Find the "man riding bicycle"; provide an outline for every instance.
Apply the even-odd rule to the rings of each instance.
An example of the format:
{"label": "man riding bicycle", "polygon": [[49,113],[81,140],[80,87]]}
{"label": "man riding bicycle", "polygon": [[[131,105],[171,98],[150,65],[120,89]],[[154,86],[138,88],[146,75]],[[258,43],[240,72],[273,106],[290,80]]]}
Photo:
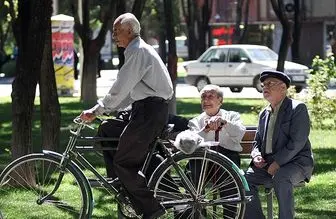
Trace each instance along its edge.
{"label": "man riding bicycle", "polygon": [[159,56],[152,46],[145,43],[140,36],[140,23],[132,13],[127,13],[119,16],[115,21],[113,25],[113,38],[118,47],[125,47],[125,63],[120,69],[116,80],[107,95],[103,98],[98,100],[98,102],[93,108],[83,111],[80,118],[89,122],[95,119],[95,117],[104,113],[118,110],[132,104],[132,109],[130,119],[120,138],[119,144],[113,160],[113,170],[130,195],[130,199],[134,203],[137,210],[143,213],[144,219],[149,219],[156,218],[164,214],[165,210],[153,196],[153,192],[148,189],[144,175],[140,171],[145,159],[150,144],[162,131],[168,119],[168,105],[167,101],[170,100],[173,94],[173,89],[170,77],[167,69]]}

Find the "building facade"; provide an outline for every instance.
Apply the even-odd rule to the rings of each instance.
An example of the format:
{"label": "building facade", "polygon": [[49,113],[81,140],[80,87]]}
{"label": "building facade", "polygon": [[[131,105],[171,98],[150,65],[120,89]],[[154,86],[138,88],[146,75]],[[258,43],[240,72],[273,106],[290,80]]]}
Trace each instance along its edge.
{"label": "building facade", "polygon": [[[336,0],[323,0],[319,1],[309,0],[300,0],[301,5],[302,21],[300,43],[300,63],[310,66],[313,58],[317,55],[324,58],[331,47],[335,53],[336,49],[336,44],[334,39],[336,38],[335,24],[336,20]],[[279,52],[280,41],[282,32],[282,27],[277,18],[274,12],[271,4],[269,0],[249,0],[248,15],[248,29],[246,37],[243,39],[243,43],[265,45]],[[210,21],[210,37],[212,45],[231,44],[237,15],[236,12],[237,4],[237,0],[213,0],[212,13]],[[294,0],[284,0],[287,11],[286,12],[288,17],[294,17],[293,7]],[[244,24],[244,15],[245,5],[242,10],[242,15],[241,24]],[[289,52],[288,61],[292,58]]]}

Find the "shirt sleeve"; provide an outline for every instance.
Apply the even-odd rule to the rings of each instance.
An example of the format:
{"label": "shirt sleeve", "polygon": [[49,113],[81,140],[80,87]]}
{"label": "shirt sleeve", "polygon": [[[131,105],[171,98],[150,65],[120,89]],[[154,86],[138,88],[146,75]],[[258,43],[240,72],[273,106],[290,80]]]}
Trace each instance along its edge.
{"label": "shirt sleeve", "polygon": [[197,117],[190,120],[189,121],[188,126],[191,131],[197,132],[201,130],[201,129],[198,118]]}
{"label": "shirt sleeve", "polygon": [[138,50],[133,50],[128,53],[125,58],[125,62],[121,69],[120,69],[116,80],[107,94],[103,98],[98,100],[99,107],[95,110],[99,113],[106,112],[106,111],[110,112],[115,111],[121,108],[126,107],[133,102],[130,96],[130,92],[133,90],[137,83],[141,81],[145,73],[144,69],[147,64],[147,60],[145,60],[143,53],[141,49],[136,49]]}
{"label": "shirt sleeve", "polygon": [[227,124],[223,126],[220,132],[221,139],[221,143],[225,145],[233,145],[238,143],[239,144],[244,136],[245,132],[246,129],[241,120],[240,117],[239,113],[230,111],[232,112],[229,112],[229,117],[226,116],[222,118],[227,121]]}

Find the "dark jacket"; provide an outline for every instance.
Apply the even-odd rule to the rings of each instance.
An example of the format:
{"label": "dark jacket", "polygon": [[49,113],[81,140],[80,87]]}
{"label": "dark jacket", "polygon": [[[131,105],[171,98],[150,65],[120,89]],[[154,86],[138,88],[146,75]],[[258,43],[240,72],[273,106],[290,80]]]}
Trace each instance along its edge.
{"label": "dark jacket", "polygon": [[257,154],[261,154],[269,164],[275,160],[280,166],[280,167],[288,163],[294,163],[302,167],[307,181],[310,179],[313,169],[313,156],[309,139],[310,125],[310,121],[306,105],[302,102],[296,100],[290,99],[286,97],[280,107],[274,129],[272,144],[272,154],[267,155],[265,154],[267,125],[269,116],[269,111],[265,109],[259,114],[259,123],[255,138],[255,142],[253,144],[252,157]]}

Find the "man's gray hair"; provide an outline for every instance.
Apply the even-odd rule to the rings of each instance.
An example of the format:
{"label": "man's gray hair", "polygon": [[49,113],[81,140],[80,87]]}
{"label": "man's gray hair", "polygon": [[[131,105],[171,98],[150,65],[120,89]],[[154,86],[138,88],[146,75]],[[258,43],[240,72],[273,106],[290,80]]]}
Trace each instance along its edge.
{"label": "man's gray hair", "polygon": [[223,98],[223,92],[220,88],[219,86],[210,84],[208,85],[207,85],[200,91],[200,95],[201,95],[206,92],[214,90],[212,91],[215,91],[217,94],[217,96]]}
{"label": "man's gray hair", "polygon": [[140,24],[137,18],[131,13],[127,13],[120,15],[114,22],[114,24],[118,23],[119,21],[122,26],[127,25],[129,26],[131,30],[135,37],[136,36],[140,36],[140,33],[141,29]]}

